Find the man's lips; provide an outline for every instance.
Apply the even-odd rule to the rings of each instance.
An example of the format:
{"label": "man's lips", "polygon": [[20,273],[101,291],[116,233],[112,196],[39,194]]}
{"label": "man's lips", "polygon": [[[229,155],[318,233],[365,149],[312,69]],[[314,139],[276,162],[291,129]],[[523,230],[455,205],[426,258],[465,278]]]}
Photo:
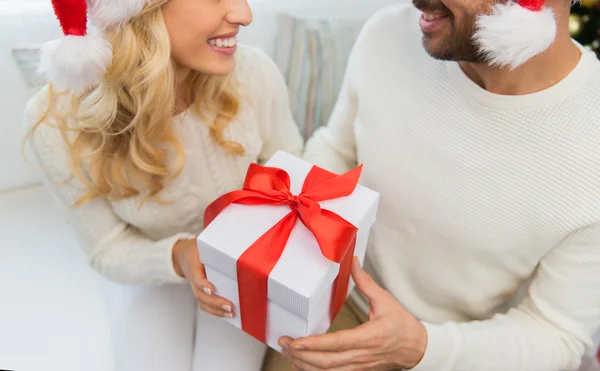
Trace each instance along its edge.
{"label": "man's lips", "polygon": [[419,20],[419,25],[422,31],[427,34],[434,32],[438,30],[446,24],[446,22],[449,18],[449,13],[436,11],[437,12],[424,11],[422,15]]}
{"label": "man's lips", "polygon": [[424,13],[437,15],[444,16],[448,16],[451,14],[450,13],[447,9],[439,8],[417,8],[420,12]]}

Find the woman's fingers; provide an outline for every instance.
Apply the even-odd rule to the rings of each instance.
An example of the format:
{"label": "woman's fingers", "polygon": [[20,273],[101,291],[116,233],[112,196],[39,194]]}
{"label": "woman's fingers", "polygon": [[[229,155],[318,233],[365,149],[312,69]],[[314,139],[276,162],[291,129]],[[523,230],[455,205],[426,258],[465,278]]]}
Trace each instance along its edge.
{"label": "woman's fingers", "polygon": [[185,275],[192,287],[195,296],[200,305],[201,309],[215,316],[234,318],[233,304],[229,301],[216,295],[214,286],[207,280],[204,266],[199,259],[198,252],[194,244],[186,250],[185,261],[187,262]]}
{"label": "woman's fingers", "polygon": [[233,304],[229,301],[221,297],[214,295],[208,295],[202,291],[196,290],[196,298],[200,304],[200,308],[205,311],[211,314],[221,317],[227,317],[232,318],[236,315],[233,310]]}
{"label": "woman's fingers", "polygon": [[206,274],[203,265],[202,265],[192,270],[191,274],[191,278],[190,280],[193,285],[204,292],[208,295],[212,295],[214,292],[214,287],[206,278]]}
{"label": "woman's fingers", "polygon": [[218,317],[222,317],[233,318],[234,314],[231,312],[227,312],[222,309],[218,309],[211,306],[208,306],[201,303],[200,305],[200,309],[210,314]]}
{"label": "woman's fingers", "polygon": [[219,296],[213,294],[209,295],[202,291],[196,290],[196,297],[200,304],[218,311],[222,311],[222,312],[231,314],[232,318],[234,313],[233,310],[233,304],[229,301]]}
{"label": "woman's fingers", "polygon": [[207,295],[210,296],[214,295],[215,290],[214,286],[208,281],[206,277],[206,273],[203,265],[199,263],[191,272],[191,278],[190,280],[193,286],[202,291]]}
{"label": "woman's fingers", "polygon": [[211,314],[223,317],[228,317],[233,318],[234,314],[233,305],[230,301],[214,294],[214,286],[206,279],[203,270],[202,273],[194,274],[192,281],[194,288],[194,293],[196,298],[200,304],[201,308],[202,309]]}

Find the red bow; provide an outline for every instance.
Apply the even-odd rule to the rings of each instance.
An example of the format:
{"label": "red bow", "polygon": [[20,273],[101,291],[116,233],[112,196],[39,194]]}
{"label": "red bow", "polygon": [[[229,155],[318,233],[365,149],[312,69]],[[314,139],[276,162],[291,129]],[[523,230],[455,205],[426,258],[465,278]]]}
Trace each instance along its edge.
{"label": "red bow", "polygon": [[209,225],[221,211],[231,204],[256,205],[288,205],[292,211],[248,248],[237,261],[237,272],[242,329],[262,342],[266,342],[267,300],[268,277],[283,253],[290,235],[298,218],[314,235],[324,256],[332,261],[340,264],[340,269],[334,285],[330,315],[332,321],[346,300],[352,262],[356,240],[357,228],[337,214],[321,208],[318,202],[348,196],[354,192],[361,174],[362,165],[342,175],[337,175],[315,166],[310,171],[303,184],[302,191],[297,197],[290,192],[290,177],[284,170],[251,164],[247,173],[243,189],[226,194],[209,205],[205,212],[205,227]]}

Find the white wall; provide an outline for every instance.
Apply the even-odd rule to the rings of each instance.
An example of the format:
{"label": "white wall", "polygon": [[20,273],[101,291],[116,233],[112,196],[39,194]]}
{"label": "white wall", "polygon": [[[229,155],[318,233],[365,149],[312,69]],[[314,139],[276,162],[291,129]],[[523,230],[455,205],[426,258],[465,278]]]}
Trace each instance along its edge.
{"label": "white wall", "polygon": [[276,17],[276,12],[284,12],[302,17],[315,18],[353,18],[364,19],[369,17],[375,12],[382,8],[395,4],[408,2],[411,0],[250,0],[254,16],[254,23],[247,28],[241,31],[239,39],[243,43],[248,43],[259,46],[268,52],[273,51],[273,37],[276,31],[277,26]]}

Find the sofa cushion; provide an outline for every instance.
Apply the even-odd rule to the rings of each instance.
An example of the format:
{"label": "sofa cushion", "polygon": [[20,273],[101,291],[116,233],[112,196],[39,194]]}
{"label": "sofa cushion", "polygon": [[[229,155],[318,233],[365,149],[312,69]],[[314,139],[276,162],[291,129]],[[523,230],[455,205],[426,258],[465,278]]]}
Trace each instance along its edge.
{"label": "sofa cushion", "polygon": [[274,59],[284,76],[289,90],[291,107],[296,121],[305,139],[308,139],[317,128],[327,123],[337,99],[343,79],[348,57],[356,39],[365,22],[365,19],[318,19],[302,18],[283,13],[278,16],[278,29],[274,51]]}
{"label": "sofa cushion", "polygon": [[46,80],[38,71],[40,59],[40,45],[30,45],[28,46],[17,46],[12,49],[14,59],[31,93],[46,84]]}

